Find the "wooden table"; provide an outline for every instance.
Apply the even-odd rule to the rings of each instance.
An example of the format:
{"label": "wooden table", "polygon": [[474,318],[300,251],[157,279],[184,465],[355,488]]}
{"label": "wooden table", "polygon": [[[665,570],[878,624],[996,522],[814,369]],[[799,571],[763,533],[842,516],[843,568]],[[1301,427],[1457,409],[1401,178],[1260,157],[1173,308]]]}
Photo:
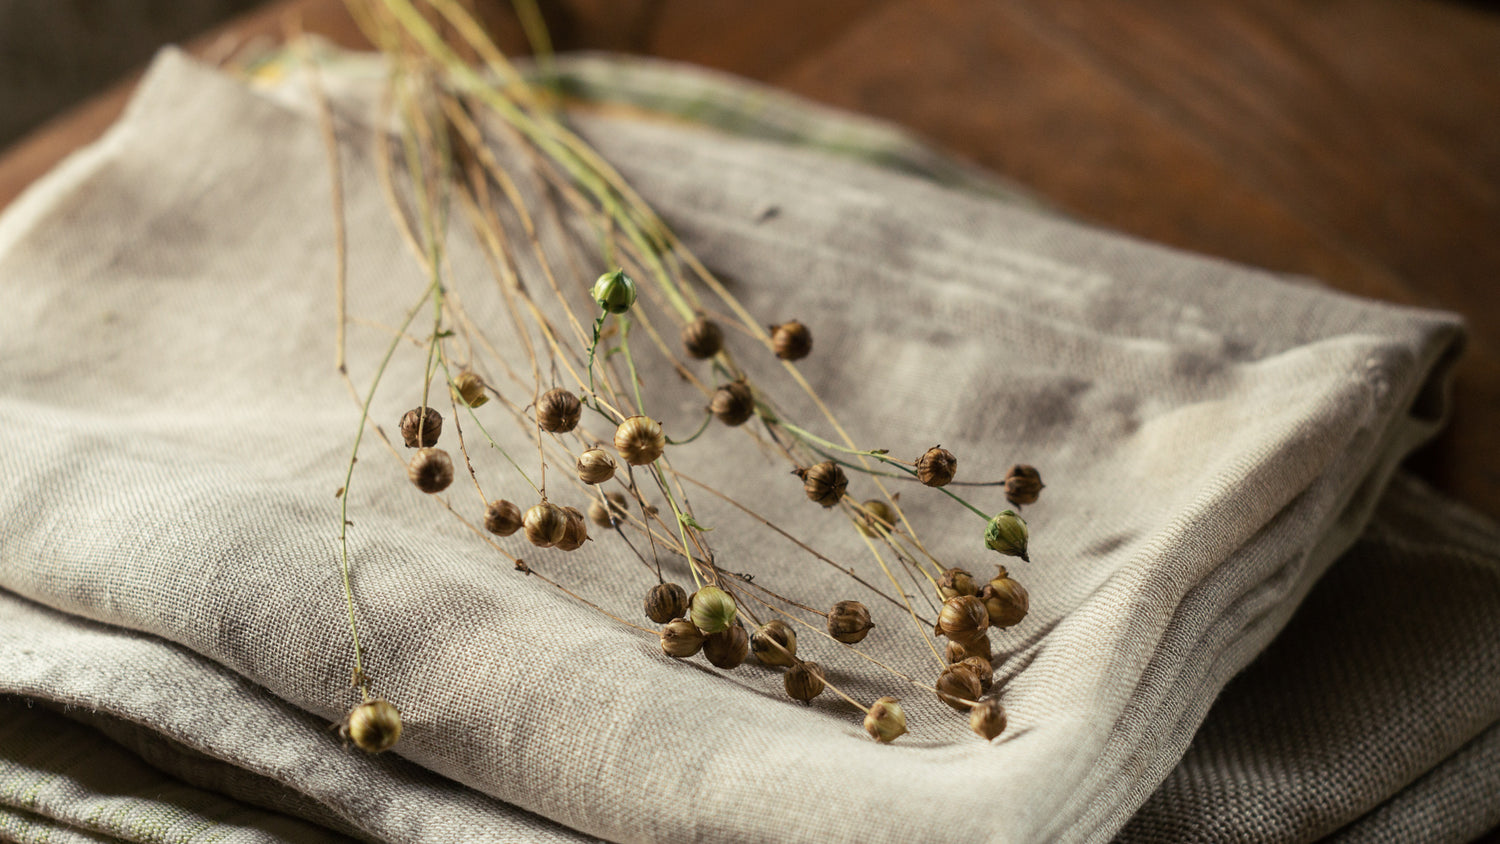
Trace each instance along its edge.
{"label": "wooden table", "polygon": [[[683,60],[739,73],[815,99],[904,124],[955,153],[1007,175],[1080,218],[1168,244],[1285,272],[1308,274],[1362,296],[1458,311],[1470,320],[1471,342],[1456,371],[1452,421],[1445,433],[1409,463],[1443,491],[1500,518],[1500,235],[1500,16],[1475,7],[1425,0],[1232,0],[1110,2],[1101,0],[541,0],[558,49],[615,49]],[[119,113],[133,79],[50,123],[0,156],[0,206],[69,151],[97,136]],[[255,34],[279,32],[288,13],[300,14],[304,27],[350,47],[363,44],[338,0],[282,0],[199,40],[192,49],[210,55]],[[502,47],[517,53],[525,48],[517,26],[501,2],[489,17]]]}

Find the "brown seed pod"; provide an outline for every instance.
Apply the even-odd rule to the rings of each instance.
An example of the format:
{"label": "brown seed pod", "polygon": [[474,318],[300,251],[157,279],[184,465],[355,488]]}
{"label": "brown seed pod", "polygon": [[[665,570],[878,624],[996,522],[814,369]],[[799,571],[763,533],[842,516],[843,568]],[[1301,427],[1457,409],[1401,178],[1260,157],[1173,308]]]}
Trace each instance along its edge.
{"label": "brown seed pod", "polygon": [[621,457],[630,465],[647,465],[661,457],[666,445],[665,438],[659,423],[645,416],[636,415],[625,419],[618,427],[614,437],[614,445]]}
{"label": "brown seed pod", "polygon": [[660,633],[661,646],[664,653],[677,658],[687,658],[698,652],[704,644],[705,637],[688,619],[678,618],[670,621],[663,627]]}
{"label": "brown seed pod", "polygon": [[988,741],[1002,734],[1006,728],[1007,720],[1006,713],[999,700],[995,699],[982,700],[970,710],[970,724],[971,730]]}
{"label": "brown seed pod", "polygon": [[380,753],[392,747],[400,738],[402,731],[400,713],[394,705],[382,699],[368,700],[353,708],[340,726],[341,735],[367,753]]}
{"label": "brown seed pod", "polygon": [[708,635],[705,640],[703,647],[705,658],[716,667],[727,670],[736,668],[743,663],[749,653],[749,636],[741,624],[735,624],[724,630]]}
{"label": "brown seed pod", "polygon": [[858,526],[859,530],[867,536],[874,536],[883,531],[891,531],[897,523],[898,518],[893,508],[886,501],[875,499],[864,501],[861,506],[864,511],[861,522]]}
{"label": "brown seed pod", "polygon": [[1006,628],[1016,625],[1026,617],[1029,607],[1029,596],[1027,591],[1020,583],[1009,577],[1006,569],[1002,564],[996,577],[987,584],[978,596],[985,605],[992,626],[999,628]]}
{"label": "brown seed pod", "polygon": [[593,448],[583,452],[577,459],[576,467],[579,478],[586,484],[595,485],[607,481],[614,476],[616,468],[615,460],[601,448]]}
{"label": "brown seed pod", "polygon": [[565,433],[573,430],[580,420],[582,407],[580,401],[576,395],[566,389],[554,388],[541,395],[536,406],[536,421],[543,430],[554,433]]}
{"label": "brown seed pod", "polygon": [[789,696],[796,700],[807,702],[818,696],[825,687],[824,672],[819,664],[809,661],[801,661],[789,668],[784,677],[785,688]]}
{"label": "brown seed pod", "polygon": [[565,515],[565,527],[563,535],[555,544],[558,549],[569,552],[579,549],[588,538],[586,523],[583,514],[574,507],[569,506],[563,508]]}
{"label": "brown seed pod", "polygon": [[1033,504],[1038,500],[1040,492],[1044,487],[1037,468],[1026,464],[1014,464],[1005,477],[1005,496],[1010,503],[1017,506]]}
{"label": "brown seed pod", "polygon": [[567,528],[567,514],[563,509],[548,502],[544,501],[526,510],[523,519],[523,523],[527,540],[537,547],[552,547],[562,540]]}
{"label": "brown seed pod", "polygon": [[864,720],[864,728],[871,737],[882,743],[889,743],[907,732],[906,720],[904,712],[897,699],[892,697],[881,697],[869,709]]}
{"label": "brown seed pod", "polygon": [[951,451],[935,446],[925,452],[917,461],[917,475],[920,482],[928,487],[941,487],[952,481],[955,477],[957,465],[956,457]]}
{"label": "brown seed pod", "polygon": [[952,597],[977,595],[979,588],[970,573],[957,567],[946,569],[937,582],[938,588],[945,600]]}
{"label": "brown seed pod", "polygon": [[409,480],[423,492],[433,494],[444,490],[453,482],[454,470],[451,460],[445,451],[433,448],[421,448],[414,454],[408,464],[407,471]]}
{"label": "brown seed pod", "polygon": [[523,526],[523,516],[517,505],[507,500],[496,500],[489,503],[486,509],[484,520],[484,526],[489,532],[502,536],[509,536],[513,534]]}
{"label": "brown seed pod", "polygon": [[965,665],[961,663],[947,667],[935,683],[939,699],[957,711],[964,712],[969,708],[963,701],[976,701],[982,696],[982,686],[979,677]]}
{"label": "brown seed pod", "polygon": [[472,408],[480,407],[488,401],[488,396],[485,390],[485,383],[479,375],[470,370],[465,369],[454,378],[452,385],[453,390],[460,402]]}
{"label": "brown seed pod", "polygon": [[701,360],[711,358],[723,349],[723,331],[716,323],[702,316],[684,328],[681,337],[684,349],[690,357]]}
{"label": "brown seed pod", "polygon": [[989,659],[977,656],[971,656],[962,660],[959,665],[967,666],[980,681],[982,693],[989,691],[993,683],[993,667]]}
{"label": "brown seed pod", "polygon": [[958,596],[946,600],[939,614],[938,631],[952,640],[967,644],[986,634],[989,624],[987,611],[983,603],[975,596]]}
{"label": "brown seed pod", "polygon": [[771,339],[775,355],[782,360],[793,361],[806,358],[812,350],[812,337],[809,329],[799,321],[793,320],[783,324],[771,326]]}
{"label": "brown seed pod", "polygon": [[862,641],[873,627],[868,610],[863,604],[857,601],[840,601],[833,605],[827,617],[827,628],[830,635],[838,641],[848,644],[854,644]]}
{"label": "brown seed pod", "polygon": [[752,651],[761,663],[770,666],[790,666],[794,664],[797,645],[797,638],[794,630],[779,619],[774,619],[760,627],[752,637],[751,644]]}
{"label": "brown seed pod", "polygon": [[946,648],[946,661],[951,664],[958,663],[970,657],[978,657],[989,663],[992,658],[992,653],[990,640],[987,634],[965,642],[960,642],[949,639]]}
{"label": "brown seed pod", "polygon": [[798,469],[793,472],[803,480],[805,493],[809,499],[826,508],[834,507],[842,498],[848,485],[848,480],[842,469],[836,464],[830,461],[825,461],[804,469]]}
{"label": "brown seed pod", "polygon": [[434,446],[438,442],[442,427],[442,416],[433,408],[427,407],[424,414],[421,408],[415,408],[406,412],[400,421],[400,430],[405,444],[407,448],[421,447],[425,448]]}
{"label": "brown seed pod", "polygon": [[732,427],[740,425],[749,420],[755,414],[755,404],[752,391],[743,379],[719,386],[711,398],[708,409],[721,423]]}
{"label": "brown seed pod", "polygon": [[683,587],[674,583],[661,583],[651,589],[646,597],[644,604],[646,617],[657,623],[664,624],[676,618],[685,617],[688,605],[688,597]]}

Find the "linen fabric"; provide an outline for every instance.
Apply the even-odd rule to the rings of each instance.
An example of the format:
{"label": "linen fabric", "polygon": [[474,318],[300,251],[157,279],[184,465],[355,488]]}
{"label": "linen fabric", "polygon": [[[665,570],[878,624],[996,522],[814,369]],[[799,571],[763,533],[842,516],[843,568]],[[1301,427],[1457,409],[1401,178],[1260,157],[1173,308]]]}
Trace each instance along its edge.
{"label": "linen fabric", "polygon": [[[1049,486],[1028,517],[1032,563],[1003,560],[1033,596],[1026,622],[994,637],[1008,732],[987,745],[938,700],[809,635],[803,650],[855,699],[902,696],[913,733],[890,747],[868,741],[854,708],[827,694],[805,708],[785,700],[777,672],[750,664],[730,674],[662,656],[654,640],[515,570],[513,554],[614,614],[632,620],[653,580],[618,537],[600,536],[572,556],[507,541],[497,553],[405,481],[403,468],[369,435],[349,494],[355,607],[374,690],[400,705],[407,731],[393,753],[371,759],[343,749],[322,729],[356,702],[337,544],[339,487],[360,415],[334,365],[335,262],[326,152],[311,108],[266,97],[170,52],[158,60],[122,124],[37,187],[1,218],[0,421],[11,434],[0,505],[2,692],[100,709],[190,749],[158,763],[189,782],[211,769],[259,806],[269,780],[301,795],[278,810],[376,840],[996,840],[1109,840],[1143,803],[1165,814],[1220,805],[1169,778],[1221,688],[1270,644],[1326,569],[1359,536],[1400,458],[1441,422],[1446,367],[1461,336],[1453,316],[1376,304],[1099,232],[996,199],[805,150],[629,115],[580,115],[581,129],[759,318],[813,325],[815,351],[802,370],[860,444],[912,457],[937,441],[960,455],[961,479],[994,480],[1015,460],[1039,465]],[[364,390],[390,334],[427,284],[394,225],[372,149],[373,104],[353,87],[336,97],[349,241],[350,376]],[[927,679],[937,668],[909,618],[700,490],[689,494],[723,565],[816,607],[851,597],[869,603],[878,627],[861,648]],[[881,577],[851,527],[802,498],[799,482],[737,432],[714,429],[672,457],[677,468],[743,501],[873,582]],[[1461,758],[1500,716],[1477,700],[1432,744],[1347,790],[1359,797],[1277,833],[1323,834],[1366,813],[1370,831],[1414,816],[1380,801],[1401,789],[1459,795],[1449,830],[1485,823]],[[505,358],[523,360],[495,283],[467,230],[453,224],[446,244],[451,291]],[[937,557],[988,574],[980,520],[929,490],[912,487],[901,501]],[[672,432],[691,432],[702,404],[647,347],[639,352],[648,409]],[[575,303],[600,269],[574,219],[560,213],[538,232]],[[371,407],[385,429],[419,400],[425,355],[415,345],[398,350]],[[798,425],[819,428],[814,410],[744,337],[730,344]],[[529,502],[529,486],[468,429],[478,480],[492,496]],[[1244,754],[1219,768],[1207,742],[1189,753],[1180,776],[1243,778]],[[484,426],[512,455],[536,449],[499,410]],[[587,503],[555,456],[548,488],[560,503]],[[474,522],[481,503],[461,476],[446,499]],[[535,203],[547,197],[525,157],[507,158]],[[530,289],[547,289],[535,260],[522,248],[514,258]],[[1126,835],[1174,834],[1143,815]],[[1479,600],[1466,622],[1492,620],[1496,603]],[[531,392],[486,372],[519,405]],[[1313,723],[1295,735],[1356,740]],[[1297,694],[1245,679],[1246,694]],[[979,488],[964,492],[997,511],[998,497]],[[1414,782],[1424,769],[1460,785]],[[858,474],[850,494],[875,492]]]}

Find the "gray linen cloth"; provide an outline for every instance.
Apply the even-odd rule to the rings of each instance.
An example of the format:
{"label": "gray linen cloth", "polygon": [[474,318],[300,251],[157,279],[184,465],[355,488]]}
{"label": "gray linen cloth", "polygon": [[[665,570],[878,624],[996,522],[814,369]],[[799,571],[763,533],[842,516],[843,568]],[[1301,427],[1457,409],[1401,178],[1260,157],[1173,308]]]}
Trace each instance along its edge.
{"label": "gray linen cloth", "polygon": [[[1032,593],[1031,617],[995,642],[1010,730],[986,745],[943,705],[843,652],[807,647],[855,697],[903,696],[914,733],[891,747],[869,742],[852,707],[826,695],[807,708],[785,701],[775,672],[749,665],[729,675],[661,656],[655,642],[524,576],[407,485],[400,465],[369,445],[351,494],[356,602],[376,691],[401,705],[408,731],[394,753],[370,759],[340,749],[324,729],[354,702],[336,547],[338,486],[358,415],[332,365],[334,263],[325,153],[313,116],[166,53],[118,128],[36,187],[0,220],[0,420],[10,434],[0,512],[0,692],[102,711],[110,734],[185,781],[361,836],[384,840],[626,840],[1108,840],[1146,802],[1131,835],[1175,836],[1158,818],[1207,800],[1169,776],[1223,685],[1265,649],[1331,562],[1357,538],[1401,456],[1433,431],[1442,416],[1443,365],[1459,341],[1453,317],[1377,304],[1108,235],[1004,203],[815,153],[637,118],[587,117],[586,134],[766,322],[798,316],[813,325],[818,344],[804,371],[861,442],[911,456],[941,440],[970,479],[998,478],[1013,459],[1040,465],[1050,486],[1032,509],[1033,563],[1010,566]],[[424,285],[396,233],[374,173],[365,102],[339,101],[350,235],[351,313],[393,325]],[[815,604],[859,597],[878,613],[869,652],[912,671],[932,671],[931,657],[905,621],[834,572],[699,494],[694,500],[724,563]],[[680,468],[745,500],[835,558],[871,570],[856,533],[802,499],[798,483],[732,432],[715,430],[676,459]],[[1481,734],[1500,714],[1479,701],[1435,743],[1370,782],[1292,836],[1329,833],[1397,791],[1422,804],[1422,770],[1473,788],[1472,759],[1486,759]],[[620,542],[603,536],[573,555],[506,546],[609,610],[633,619],[649,581]],[[902,499],[940,557],[985,572],[976,518],[914,488]],[[449,238],[453,285],[480,325],[504,326],[502,306],[471,239],[457,226]],[[415,350],[394,360],[373,411],[387,427],[419,394],[423,357]],[[352,376],[363,388],[386,335],[361,322],[350,334]],[[672,433],[697,422],[690,396],[664,388],[646,400]],[[523,500],[524,483],[484,453],[475,462],[492,493]],[[1207,744],[1195,745],[1180,772],[1226,770]],[[578,248],[563,222],[541,232],[555,253]],[[488,427],[514,453],[525,454],[525,438],[502,420]],[[456,484],[448,500],[472,517],[478,503]],[[756,364],[768,386],[790,397],[771,366]],[[816,424],[811,408],[786,399],[799,422]],[[671,374],[644,353],[647,378]],[[41,808],[10,796],[17,813]],[[518,347],[495,328],[502,353]]]}

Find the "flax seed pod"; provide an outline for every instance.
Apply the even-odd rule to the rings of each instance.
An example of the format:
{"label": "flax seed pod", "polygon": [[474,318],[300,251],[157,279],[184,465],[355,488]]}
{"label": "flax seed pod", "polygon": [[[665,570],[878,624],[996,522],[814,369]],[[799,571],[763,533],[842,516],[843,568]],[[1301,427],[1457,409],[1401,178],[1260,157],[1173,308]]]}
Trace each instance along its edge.
{"label": "flax seed pod", "polygon": [[998,628],[1007,628],[1016,625],[1026,617],[1029,607],[1029,596],[1026,589],[1020,583],[1009,577],[1006,567],[997,565],[998,573],[981,591],[978,597],[984,602],[992,626]]}
{"label": "flax seed pod", "polygon": [[874,626],[870,619],[869,610],[859,601],[841,601],[834,604],[827,616],[827,628],[830,635],[835,639],[846,644],[855,644],[863,640]]}
{"label": "flax seed pod", "polygon": [[485,529],[499,536],[509,536],[513,534],[523,526],[523,516],[517,505],[507,500],[496,500],[489,503],[486,509],[484,523]]}
{"label": "flax seed pod", "polygon": [[930,487],[941,487],[951,482],[956,475],[957,461],[956,457],[951,451],[935,446],[925,452],[917,461],[917,474],[919,482]]}
{"label": "flax seed pod", "polygon": [[454,470],[451,460],[445,451],[434,448],[422,448],[415,453],[409,462],[407,469],[409,480],[424,493],[433,494],[443,491],[453,482]]}
{"label": "flax seed pod", "polygon": [[1007,724],[1007,718],[1004,708],[998,700],[994,699],[980,700],[978,706],[973,707],[970,711],[970,724],[971,730],[988,741],[1002,734]]}
{"label": "flax seed pod", "polygon": [[644,603],[645,613],[648,618],[657,623],[664,624],[685,615],[688,605],[688,597],[685,591],[680,585],[673,583],[660,583],[649,591]]}
{"label": "flax seed pod", "polygon": [[967,666],[980,681],[982,693],[988,692],[992,686],[994,669],[989,659],[977,656],[969,656],[957,664]]}
{"label": "flax seed pod", "polygon": [[690,357],[701,360],[711,358],[723,349],[723,331],[715,322],[703,317],[699,317],[684,328],[681,338],[684,349]]}
{"label": "flax seed pod", "polygon": [[808,702],[818,696],[825,688],[824,672],[819,664],[809,661],[800,661],[785,672],[784,683],[788,695],[796,700]]}
{"label": "flax seed pod", "polygon": [[977,595],[979,590],[971,574],[965,570],[955,567],[945,570],[938,580],[937,585],[940,592],[945,600],[952,597]]}
{"label": "flax seed pod", "polygon": [[1029,561],[1028,550],[1029,530],[1024,520],[1014,511],[1007,509],[992,517],[987,526],[985,536],[985,545],[990,549],[1006,555],[1018,557],[1024,561]]}
{"label": "flax seed pod", "polygon": [[907,732],[906,718],[898,700],[893,697],[881,697],[871,706],[864,720],[864,728],[871,737],[882,743],[889,743]]}
{"label": "flax seed pod", "polygon": [[783,360],[794,361],[806,358],[812,350],[812,337],[809,329],[799,321],[793,320],[783,324],[771,326],[771,336],[773,349],[776,356]]}
{"label": "flax seed pod", "polygon": [[760,627],[752,637],[751,645],[752,651],[761,663],[770,666],[790,666],[796,663],[797,636],[794,631],[780,619],[774,619]]}
{"label": "flax seed pod", "polygon": [[836,464],[830,461],[825,461],[804,469],[798,469],[793,472],[803,480],[805,494],[811,500],[826,508],[831,508],[841,500],[847,488],[848,480],[842,469]]}
{"label": "flax seed pod", "polygon": [[865,536],[874,536],[879,534],[883,531],[893,530],[897,522],[896,514],[890,505],[885,501],[874,499],[863,502],[861,506],[864,511],[863,516],[858,528]]}
{"label": "flax seed pod", "polygon": [[720,669],[731,670],[741,665],[749,654],[749,636],[741,624],[734,624],[724,630],[708,635],[705,639],[703,650],[705,658],[712,664]]}
{"label": "flax seed pod", "polygon": [[523,523],[527,540],[537,547],[552,547],[562,540],[567,529],[567,514],[563,509],[548,502],[544,501],[527,510],[523,518]]}
{"label": "flax seed pod", "polygon": [[1012,504],[1018,506],[1033,504],[1038,500],[1040,492],[1044,487],[1037,469],[1033,466],[1025,464],[1014,464],[1008,472],[1004,482],[1006,499]]}
{"label": "flax seed pod", "polygon": [[969,708],[964,702],[977,701],[983,693],[980,679],[966,666],[960,663],[947,667],[935,683],[939,699],[957,711],[964,712]]}
{"label": "flax seed pod", "polygon": [[705,638],[703,633],[696,628],[690,620],[683,618],[677,618],[667,623],[660,632],[660,640],[663,653],[676,658],[687,658],[698,652],[703,646]]}
{"label": "flax seed pod", "polygon": [[975,596],[958,596],[946,600],[939,614],[938,627],[940,632],[951,640],[967,645],[981,637],[986,635],[989,624],[987,611],[983,603]]}
{"label": "flax seed pod", "polygon": [[466,369],[459,373],[452,382],[452,387],[456,397],[460,402],[471,408],[477,408],[487,403],[489,397],[485,390],[485,383],[481,377],[472,371]]}
{"label": "flax seed pod", "polygon": [[340,733],[363,751],[374,754],[387,750],[399,740],[402,732],[402,724],[399,711],[394,705],[382,699],[368,700],[349,711],[340,729]]}
{"label": "flax seed pod", "polygon": [[631,465],[648,465],[661,457],[665,447],[665,438],[659,423],[645,416],[636,415],[625,419],[618,427],[614,437],[614,446],[622,458]]}
{"label": "flax seed pod", "polygon": [[750,419],[755,414],[755,404],[752,391],[743,379],[720,385],[712,395],[708,409],[720,422],[731,427],[739,426]]}
{"label": "flax seed pod", "polygon": [[565,525],[563,536],[554,544],[558,549],[569,552],[579,549],[588,539],[587,529],[585,519],[582,513],[574,507],[569,506],[563,508],[565,515]]}
{"label": "flax seed pod", "polygon": [[401,419],[399,426],[406,447],[411,448],[419,447],[426,448],[434,446],[438,441],[442,428],[442,416],[433,408],[427,407],[424,412],[422,408],[414,408],[406,412]]}
{"label": "flax seed pod", "polygon": [[580,421],[582,406],[577,396],[566,389],[554,388],[543,394],[538,401],[536,407],[536,421],[543,430],[554,433],[565,433],[573,430]]}
{"label": "flax seed pod", "polygon": [[614,476],[616,469],[615,460],[601,448],[593,448],[582,452],[576,462],[576,468],[580,480],[589,485],[596,485],[609,480]]}

